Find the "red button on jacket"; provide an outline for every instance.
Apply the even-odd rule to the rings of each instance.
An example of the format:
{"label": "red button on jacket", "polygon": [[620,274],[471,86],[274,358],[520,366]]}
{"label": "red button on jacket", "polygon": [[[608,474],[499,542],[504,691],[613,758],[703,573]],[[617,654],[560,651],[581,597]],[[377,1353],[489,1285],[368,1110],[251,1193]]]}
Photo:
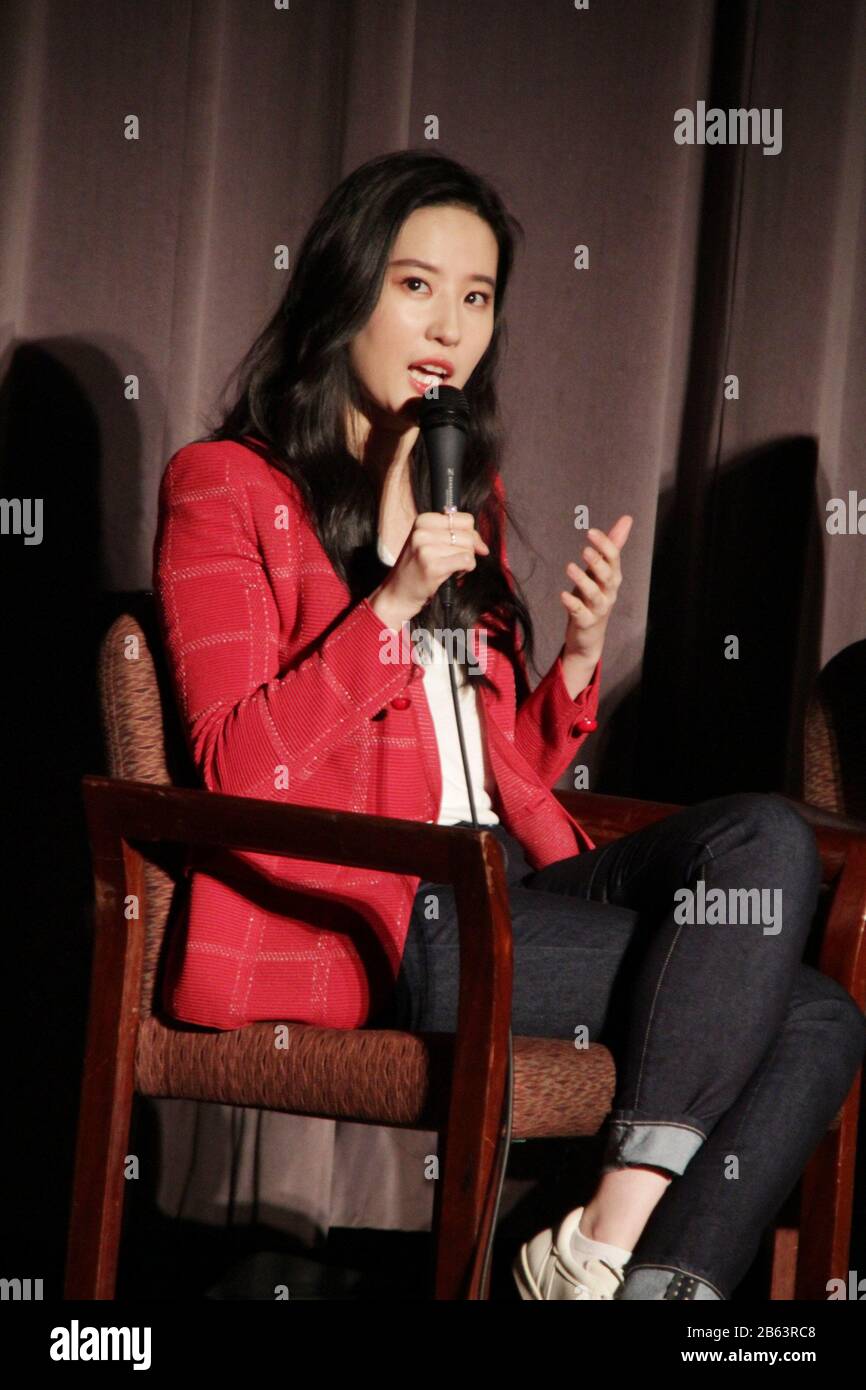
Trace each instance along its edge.
{"label": "red button on jacket", "polygon": [[582,733],[594,731],[597,727],[597,720],[589,716],[580,716],[577,720],[572,729],[572,737],[575,737]]}
{"label": "red button on jacket", "polygon": [[390,704],[395,710],[404,710],[411,706],[412,701],[410,696],[399,696],[391,699]]}

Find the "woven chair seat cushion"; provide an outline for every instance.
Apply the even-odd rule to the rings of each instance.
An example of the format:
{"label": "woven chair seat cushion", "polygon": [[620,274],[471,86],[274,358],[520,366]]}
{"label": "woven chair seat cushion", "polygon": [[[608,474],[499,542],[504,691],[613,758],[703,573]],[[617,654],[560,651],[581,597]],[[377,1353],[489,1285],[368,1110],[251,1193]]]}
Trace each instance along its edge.
{"label": "woven chair seat cushion", "polygon": [[[136,1089],[144,1095],[201,1100],[376,1124],[434,1130],[446,1123],[454,1038],[452,1034],[414,1034],[388,1029],[341,1030],[296,1023],[258,1022],[237,1030],[217,1031],[164,1021],[153,1015],[141,1020],[136,1053]],[[578,1050],[569,1039],[514,1037],[513,1139],[596,1135],[611,1107],[615,1088],[615,1063],[609,1050],[599,1043]]]}

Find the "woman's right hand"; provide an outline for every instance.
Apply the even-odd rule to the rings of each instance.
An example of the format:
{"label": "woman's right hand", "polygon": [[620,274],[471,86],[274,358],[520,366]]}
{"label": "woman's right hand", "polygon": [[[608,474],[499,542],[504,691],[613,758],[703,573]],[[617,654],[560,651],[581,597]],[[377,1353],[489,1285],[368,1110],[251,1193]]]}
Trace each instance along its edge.
{"label": "woman's right hand", "polygon": [[[476,566],[476,553],[490,554],[489,547],[475,528],[472,514],[458,511],[449,516],[441,512],[419,513],[387,580],[370,598],[370,603],[376,613],[395,630],[418,613],[451,574],[473,570]],[[453,529],[455,544],[450,538]]]}

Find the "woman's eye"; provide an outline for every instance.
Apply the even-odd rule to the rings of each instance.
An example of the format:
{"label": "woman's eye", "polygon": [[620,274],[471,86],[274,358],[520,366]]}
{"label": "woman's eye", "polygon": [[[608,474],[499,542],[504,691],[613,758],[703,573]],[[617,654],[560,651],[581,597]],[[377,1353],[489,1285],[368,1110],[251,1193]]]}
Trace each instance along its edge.
{"label": "woman's eye", "polygon": [[[427,282],[420,277],[406,277],[402,283],[405,285],[420,284],[427,284]],[[472,291],[469,293],[476,295],[480,294],[484,305],[486,305],[490,302],[491,296],[485,292],[477,291]]]}

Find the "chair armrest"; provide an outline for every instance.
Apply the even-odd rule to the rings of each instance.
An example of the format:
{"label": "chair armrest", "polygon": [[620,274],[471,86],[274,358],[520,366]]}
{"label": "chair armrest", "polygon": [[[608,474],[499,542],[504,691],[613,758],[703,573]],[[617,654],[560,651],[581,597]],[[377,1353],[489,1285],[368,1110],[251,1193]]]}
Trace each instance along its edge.
{"label": "chair armrest", "polygon": [[599,845],[604,844],[662,819],[683,808],[681,804],[644,800],[635,798],[566,789],[554,789],[554,794],[567,811],[575,817]]}
{"label": "chair armrest", "polygon": [[854,832],[856,834],[866,834],[866,820],[849,817],[833,811],[784,794],[779,793],[780,797],[791,804],[811,825]]}
{"label": "chair armrest", "polygon": [[434,825],[408,820],[290,804],[161,784],[84,775],[82,785],[91,844],[118,847],[120,841],[246,851],[420,876],[431,881],[456,883],[468,865],[479,866],[478,846],[488,848],[496,862],[504,863],[498,840],[487,831]]}
{"label": "chair armrest", "polygon": [[[604,844],[655,822],[683,808],[683,804],[652,801],[584,791],[554,789],[554,794],[564,807],[579,821],[598,844]],[[814,829],[822,861],[824,882],[828,883],[838,876],[850,849],[866,838],[866,821],[845,817],[786,795],[774,792],[797,809]]]}

